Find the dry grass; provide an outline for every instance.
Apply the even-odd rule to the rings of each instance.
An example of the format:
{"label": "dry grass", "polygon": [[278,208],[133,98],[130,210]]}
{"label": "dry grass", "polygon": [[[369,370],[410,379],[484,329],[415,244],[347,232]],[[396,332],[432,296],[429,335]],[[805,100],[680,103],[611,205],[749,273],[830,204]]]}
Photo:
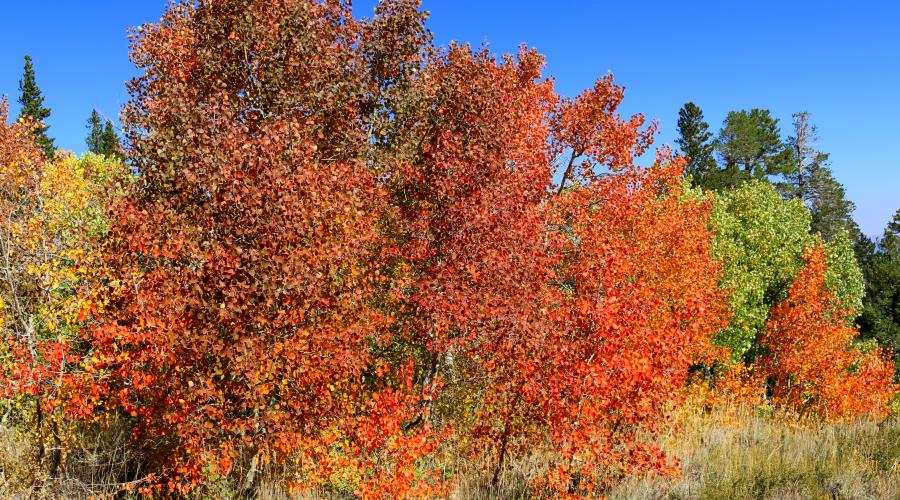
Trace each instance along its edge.
{"label": "dry grass", "polygon": [[669,452],[681,458],[683,469],[683,477],[668,480],[635,478],[611,492],[611,497],[632,499],[689,498],[729,499],[750,498],[804,499],[809,498],[900,499],[900,421],[895,419],[879,423],[864,421],[841,424],[812,424],[800,427],[794,420],[746,412],[737,412],[737,417],[719,414],[687,416],[679,430],[668,435],[663,444]]}
{"label": "dry grass", "polygon": [[[679,418],[681,423],[662,437],[662,446],[669,454],[680,458],[683,472],[680,478],[668,479],[635,477],[607,493],[612,499],[810,499],[900,499],[900,421],[896,418],[879,423],[869,421],[835,424],[810,422],[801,426],[793,416],[778,416],[750,409],[731,409],[712,413],[687,412]],[[453,496],[460,499],[530,498],[525,479],[541,468],[539,464],[527,461],[514,463],[496,489],[488,488],[463,472]]]}
{"label": "dry grass", "polygon": [[[135,469],[136,460],[130,455],[127,430],[114,422],[104,431],[74,432],[71,445],[62,450],[48,441],[44,460],[37,460],[37,443],[33,432],[23,432],[20,427],[0,424],[0,498],[95,498],[108,497],[121,491],[127,486],[129,477],[140,477],[140,471]],[[61,452],[59,465],[56,474],[49,474],[47,465],[56,449]]]}
{"label": "dry grass", "polygon": [[[612,498],[632,499],[695,498],[724,499],[756,498],[801,499],[811,498],[900,499],[900,420],[894,419],[879,423],[864,421],[850,423],[797,425],[796,420],[749,411],[711,414],[686,413],[678,429],[665,435],[661,443],[670,454],[680,457],[684,475],[674,479],[633,478],[609,493]],[[122,456],[102,456],[96,451],[120,448],[121,436],[106,437],[107,443],[82,448],[77,457],[71,457],[62,477],[28,487],[21,483],[23,468],[31,458],[22,445],[22,437],[7,428],[0,436],[0,498],[46,497],[51,498],[86,498],[99,492],[115,490],[98,484],[121,475]],[[539,474],[546,464],[539,460],[529,459],[513,462],[494,489],[488,486],[481,467],[463,462],[451,469],[458,484],[451,497],[459,499],[529,498],[528,478]],[[255,497],[262,500],[291,498],[287,491],[265,481]],[[206,489],[198,498],[239,498],[233,489],[224,484]],[[305,497],[328,499],[353,497],[347,494],[331,491]]]}

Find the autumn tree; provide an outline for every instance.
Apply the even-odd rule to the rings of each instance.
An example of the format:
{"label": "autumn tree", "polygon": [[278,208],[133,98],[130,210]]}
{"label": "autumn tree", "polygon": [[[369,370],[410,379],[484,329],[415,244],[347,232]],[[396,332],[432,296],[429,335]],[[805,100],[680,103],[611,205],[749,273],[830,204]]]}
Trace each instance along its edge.
{"label": "autumn tree", "polygon": [[499,60],[486,51],[473,52],[469,47],[454,46],[428,63],[408,94],[419,102],[398,114],[392,136],[401,149],[385,149],[391,156],[384,162],[390,173],[387,186],[395,216],[388,220],[398,259],[386,261],[406,286],[397,290],[401,335],[433,355],[436,370],[446,366],[448,356],[459,348],[472,355],[488,356],[484,349],[495,335],[516,331],[527,332],[549,279],[541,209],[550,185],[550,167],[543,153],[549,130],[543,120],[556,99],[549,82],[539,81],[543,59],[531,50]]}
{"label": "autumn tree", "polygon": [[79,159],[65,154],[48,161],[24,123],[7,124],[6,102],[0,104],[0,277],[0,328],[4,341],[0,354],[0,394],[12,404],[6,418],[35,440],[33,460],[37,468],[17,480],[28,482],[37,480],[31,473],[44,472],[51,477],[58,475],[63,459],[63,445],[67,435],[66,408],[83,408],[92,390],[72,383],[74,375],[80,369],[83,353],[79,339],[86,309],[102,309],[104,299],[96,294],[101,264],[97,258],[101,242],[107,231],[105,207],[116,186],[127,181],[127,171],[120,163],[89,155]]}
{"label": "autumn tree", "polygon": [[19,120],[28,123],[34,139],[47,157],[51,158],[55,152],[54,140],[47,135],[49,126],[46,122],[51,113],[50,109],[44,106],[44,98],[40,89],[37,84],[32,58],[26,54],[24,66],[23,76],[19,83],[20,96],[18,101],[21,106]]}
{"label": "autumn tree", "polygon": [[815,246],[804,255],[805,264],[793,279],[786,299],[774,307],[760,342],[763,353],[757,361],[757,370],[769,380],[771,398],[776,404],[788,407],[804,414],[814,414],[830,419],[837,419],[866,414],[877,416],[886,414],[887,404],[898,390],[892,382],[893,369],[885,353],[872,345],[852,344],[858,332],[850,326],[841,304],[826,288],[826,256],[823,246]]}
{"label": "autumn tree", "polygon": [[[712,247],[713,254],[722,263],[723,271],[719,286],[728,291],[733,316],[728,327],[717,334],[716,343],[731,348],[736,359],[746,356],[751,358],[755,355],[758,336],[764,331],[771,309],[784,298],[793,277],[803,264],[803,252],[818,244],[821,239],[811,231],[812,217],[804,203],[796,199],[785,200],[772,184],[760,181],[753,181],[716,197],[712,212],[712,223],[716,234]],[[862,275],[855,258],[852,244],[847,233],[839,233],[825,246],[828,259],[827,278],[828,289],[844,304],[846,310],[860,310],[863,293]]]}
{"label": "autumn tree", "polygon": [[[498,60],[486,52],[452,45],[445,54],[433,56],[395,104],[397,111],[382,137],[385,145],[377,159],[389,168],[387,187],[394,215],[384,221],[396,248],[383,273],[403,285],[392,293],[397,338],[382,350],[392,357],[419,359],[418,384],[438,379],[447,385],[434,402],[435,417],[469,427],[471,451],[493,464],[486,478],[495,483],[509,461],[540,449],[559,458],[560,467],[534,478],[535,486],[550,491],[585,491],[610,485],[632,470],[670,470],[671,464],[640,435],[661,428],[663,405],[685,379],[697,346],[705,343],[727,315],[715,283],[719,271],[709,256],[708,201],[680,199],[683,162],[664,158],[658,168],[640,169],[633,162],[649,147],[655,127],[645,128],[642,115],[621,120],[616,111],[624,92],[607,77],[574,99],[560,99],[541,78],[542,58],[529,51]],[[561,172],[560,185],[548,191],[552,170]],[[607,299],[601,289],[611,294],[620,287],[628,291]],[[630,369],[611,375],[611,366],[626,366]]]}
{"label": "autumn tree", "polygon": [[414,2],[389,2],[370,25],[352,19],[349,5],[339,2],[298,1],[246,3],[238,0],[187,2],[169,7],[161,20],[135,32],[132,56],[142,74],[131,83],[132,98],[124,113],[130,160],[141,176],[130,196],[115,207],[116,224],[107,250],[112,308],[89,333],[95,361],[89,367],[104,388],[103,405],[132,417],[139,446],[156,486],[187,492],[210,473],[235,478],[244,491],[253,492],[263,467],[282,471],[287,482],[305,488],[330,482],[338,472],[357,478],[351,488],[361,495],[403,496],[409,488],[436,485],[431,475],[413,474],[417,458],[431,447],[428,424],[413,428],[406,424],[421,414],[408,363],[391,365],[373,354],[374,346],[391,344],[390,311],[378,308],[378,292],[390,284],[377,270],[379,225],[385,198],[377,171],[368,165],[372,106],[382,106],[380,83],[403,73],[404,39],[394,39],[416,9]]}
{"label": "autumn tree", "polygon": [[[671,472],[672,463],[646,438],[663,427],[663,402],[672,400],[702,346],[727,316],[722,298],[714,285],[719,271],[709,254],[708,200],[683,199],[682,161],[663,156],[653,168],[639,168],[633,163],[650,145],[655,127],[645,128],[642,115],[621,119],[616,111],[624,92],[607,76],[574,99],[562,99],[551,111],[547,159],[564,174],[545,209],[549,246],[550,281],[543,288],[541,306],[521,327],[504,327],[479,342],[494,352],[479,351],[480,367],[473,372],[483,378],[482,403],[472,432],[496,457],[491,478],[495,482],[509,460],[524,454],[546,453],[555,458],[553,467],[533,479],[534,488],[549,492],[580,495],[597,492],[635,471]],[[528,311],[533,300],[521,300],[518,311]]]}
{"label": "autumn tree", "polygon": [[616,482],[628,474],[643,471],[667,473],[673,465],[649,438],[665,428],[664,405],[679,400],[677,395],[687,379],[689,367],[698,362],[712,362],[720,356],[707,344],[714,333],[725,326],[728,314],[723,295],[715,286],[719,271],[709,252],[711,235],[708,231],[709,199],[687,197],[680,178],[683,162],[662,156],[652,168],[641,168],[626,162],[604,176],[590,176],[554,203],[557,232],[552,243],[561,260],[556,277],[558,295],[549,308],[553,325],[544,341],[545,348],[522,354],[515,367],[533,378],[523,391],[523,406],[533,412],[531,418],[544,424],[557,459],[546,480],[558,491],[582,495]]}

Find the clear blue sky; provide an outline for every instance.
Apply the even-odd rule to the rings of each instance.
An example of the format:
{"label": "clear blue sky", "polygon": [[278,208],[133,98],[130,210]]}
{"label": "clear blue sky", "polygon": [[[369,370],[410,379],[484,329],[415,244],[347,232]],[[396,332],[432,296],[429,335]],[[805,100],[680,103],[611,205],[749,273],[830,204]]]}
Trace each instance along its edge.
{"label": "clear blue sky", "polygon": [[[592,84],[595,78],[610,71],[627,90],[623,110],[628,113],[641,112],[659,120],[662,128],[658,143],[672,143],[678,108],[686,101],[697,102],[716,131],[728,110],[757,107],[768,108],[781,120],[784,135],[789,131],[792,111],[809,111],[821,134],[820,149],[830,152],[836,177],[847,187],[849,198],[857,204],[855,216],[866,234],[879,235],[894,211],[900,208],[900,6],[895,1],[678,1],[553,1],[423,0],[431,15],[430,27],[441,45],[453,40],[478,44],[486,42],[497,52],[513,52],[523,41],[548,57],[548,73],[555,76],[559,92],[571,95]],[[58,146],[78,152],[84,151],[85,122],[92,108],[113,119],[128,96],[123,84],[135,71],[128,59],[127,28],[159,17],[165,0],[11,0],[4,2],[0,24],[0,92],[15,102],[24,53],[34,56],[38,81],[53,112],[49,122]],[[357,15],[370,15],[374,1],[355,1]]]}

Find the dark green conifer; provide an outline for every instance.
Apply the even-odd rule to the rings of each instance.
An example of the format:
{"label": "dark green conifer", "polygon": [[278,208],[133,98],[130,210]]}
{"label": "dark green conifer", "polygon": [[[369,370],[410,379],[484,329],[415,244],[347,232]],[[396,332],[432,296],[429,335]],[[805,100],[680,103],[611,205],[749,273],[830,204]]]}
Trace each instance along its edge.
{"label": "dark green conifer", "polygon": [[52,111],[44,105],[44,98],[36,82],[35,73],[31,56],[26,55],[23,78],[19,82],[20,97],[18,101],[21,105],[19,120],[30,119],[34,125],[33,132],[35,141],[48,158],[53,157],[55,153],[54,140],[46,134],[49,128],[47,121]]}

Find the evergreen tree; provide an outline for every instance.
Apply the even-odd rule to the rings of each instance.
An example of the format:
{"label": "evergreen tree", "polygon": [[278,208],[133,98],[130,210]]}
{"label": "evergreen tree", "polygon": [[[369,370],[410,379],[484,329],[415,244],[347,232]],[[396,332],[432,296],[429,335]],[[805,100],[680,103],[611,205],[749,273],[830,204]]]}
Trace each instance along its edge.
{"label": "evergreen tree", "polygon": [[834,178],[830,169],[823,166],[813,171],[809,178],[809,187],[806,199],[812,215],[812,230],[818,233],[827,241],[832,241],[837,234],[844,231],[848,232],[851,240],[856,241],[861,237],[861,233],[852,216],[856,204],[845,198],[845,188]]}
{"label": "evergreen tree", "polygon": [[772,117],[769,110],[754,109],[729,112],[714,144],[724,166],[722,183],[725,187],[734,186],[751,179],[765,179],[773,175],[786,175],[792,170],[791,152],[781,141],[778,120]]}
{"label": "evergreen tree", "polygon": [[111,157],[119,157],[119,142],[118,137],[110,120],[107,120],[101,136],[102,154]]}
{"label": "evergreen tree", "polygon": [[94,109],[88,121],[89,134],[86,139],[86,143],[90,152],[111,157],[119,157],[119,144],[118,137],[110,120],[106,120],[105,125],[102,122],[100,114]]}
{"label": "evergreen tree", "polygon": [[875,338],[883,345],[892,349],[898,376],[900,376],[900,210],[898,210],[884,232],[883,236],[875,244],[863,236],[857,244],[857,251],[864,274],[866,291],[859,323],[863,335],[868,338]]}
{"label": "evergreen tree", "polygon": [[811,123],[807,112],[793,113],[794,134],[788,138],[787,144],[790,149],[792,166],[785,176],[787,182],[781,185],[782,193],[789,198],[798,198],[808,206],[812,214],[812,230],[818,233],[827,241],[832,241],[841,231],[847,231],[854,242],[862,235],[852,217],[855,205],[847,199],[844,187],[835,179],[828,165],[829,154],[819,151],[815,147],[818,141],[817,127]]}
{"label": "evergreen tree", "polygon": [[793,113],[794,134],[788,138],[787,144],[791,151],[794,164],[787,176],[789,185],[786,194],[790,197],[795,197],[808,202],[810,197],[810,185],[811,179],[819,169],[823,168],[830,156],[815,149],[818,138],[817,127],[810,123],[808,112]]}
{"label": "evergreen tree", "polygon": [[100,115],[95,108],[92,112],[87,124],[89,131],[88,135],[85,141],[89,151],[96,154],[102,154],[103,144],[103,126]]}
{"label": "evergreen tree", "polygon": [[679,118],[677,124],[677,128],[679,136],[676,141],[682,153],[688,160],[685,175],[689,177],[693,185],[708,188],[715,188],[713,180],[717,171],[717,165],[713,156],[714,147],[711,140],[713,135],[709,130],[709,125],[704,120],[702,110],[692,102],[687,102],[679,111]]}
{"label": "evergreen tree", "polygon": [[47,135],[49,127],[46,122],[52,112],[43,105],[44,98],[36,82],[32,58],[26,54],[25,59],[23,78],[19,81],[20,96],[18,101],[21,105],[19,120],[28,119],[32,120],[35,124],[33,131],[35,141],[49,159],[55,154],[54,140]]}

